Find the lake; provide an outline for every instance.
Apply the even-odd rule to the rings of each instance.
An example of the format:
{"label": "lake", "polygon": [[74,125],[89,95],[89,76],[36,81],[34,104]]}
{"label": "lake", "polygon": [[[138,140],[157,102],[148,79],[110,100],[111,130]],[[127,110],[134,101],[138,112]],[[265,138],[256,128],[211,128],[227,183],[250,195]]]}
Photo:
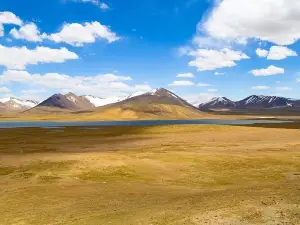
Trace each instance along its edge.
{"label": "lake", "polygon": [[39,121],[0,121],[0,128],[11,128],[32,127],[51,128],[76,127],[88,127],[111,126],[142,126],[165,125],[177,125],[200,124],[204,124],[227,125],[248,125],[262,123],[282,123],[293,122],[286,120],[226,120],[206,119],[201,120],[150,120],[128,121],[90,121],[82,122],[84,121],[79,122],[75,121],[70,122]]}

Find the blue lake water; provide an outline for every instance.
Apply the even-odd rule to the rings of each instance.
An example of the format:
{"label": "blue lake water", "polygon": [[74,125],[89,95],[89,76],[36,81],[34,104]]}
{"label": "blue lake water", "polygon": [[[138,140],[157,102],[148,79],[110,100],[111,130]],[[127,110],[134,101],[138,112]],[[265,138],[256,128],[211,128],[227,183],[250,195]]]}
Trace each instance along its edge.
{"label": "blue lake water", "polygon": [[291,122],[293,121],[284,120],[278,121],[280,120],[222,120],[204,119],[202,120],[157,120],[121,121],[99,121],[75,122],[77,121],[71,122],[65,122],[43,121],[0,121],[0,128],[11,128],[32,127],[51,128],[76,127],[91,127],[112,126],[142,126],[165,125],[170,125],[205,124],[228,125],[248,125],[262,123],[282,123]]}

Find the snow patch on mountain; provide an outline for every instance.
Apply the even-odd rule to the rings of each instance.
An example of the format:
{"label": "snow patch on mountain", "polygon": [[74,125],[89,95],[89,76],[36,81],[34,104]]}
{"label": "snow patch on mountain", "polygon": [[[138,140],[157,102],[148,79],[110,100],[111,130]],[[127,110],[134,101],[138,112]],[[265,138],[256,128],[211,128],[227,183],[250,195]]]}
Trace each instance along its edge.
{"label": "snow patch on mountain", "polygon": [[4,104],[10,101],[11,102],[13,107],[16,108],[26,107],[31,108],[37,106],[39,102],[31,100],[23,100],[12,97],[8,98],[6,98],[0,99],[0,102],[4,103]]}
{"label": "snow patch on mountain", "polygon": [[105,98],[97,97],[89,95],[84,95],[86,96],[82,96],[84,97],[92,104],[96,107],[104,106],[110,104],[118,102],[121,100],[121,97],[111,97]]}

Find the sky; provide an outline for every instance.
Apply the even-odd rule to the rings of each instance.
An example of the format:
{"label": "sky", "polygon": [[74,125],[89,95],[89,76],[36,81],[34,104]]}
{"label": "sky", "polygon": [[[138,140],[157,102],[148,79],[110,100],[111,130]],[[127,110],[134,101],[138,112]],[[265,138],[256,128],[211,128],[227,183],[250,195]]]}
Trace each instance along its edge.
{"label": "sky", "polygon": [[285,96],[300,99],[300,62],[299,58],[300,42],[300,0],[294,0],[129,0],[125,1],[115,0],[22,0],[1,0],[0,5],[0,98],[13,97],[40,101],[56,93],[74,92],[79,95],[93,95],[99,97],[125,96],[134,93],[143,93],[162,87],[169,89],[194,104],[206,101],[215,96],[225,96],[233,100],[240,100],[252,94]]}

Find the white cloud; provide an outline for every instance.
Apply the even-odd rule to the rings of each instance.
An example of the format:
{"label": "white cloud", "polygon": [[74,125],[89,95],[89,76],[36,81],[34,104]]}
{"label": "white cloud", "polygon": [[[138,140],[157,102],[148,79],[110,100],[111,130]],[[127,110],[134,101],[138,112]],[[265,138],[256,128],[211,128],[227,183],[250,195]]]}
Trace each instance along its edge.
{"label": "white cloud", "polygon": [[115,42],[116,41],[120,39],[120,37],[118,37],[116,33],[112,32],[109,27],[101,24],[102,23],[97,22],[93,22],[89,23],[87,22],[83,24],[75,23],[68,24],[64,24],[60,32],[49,35],[47,38],[57,43],[64,42],[74,46],[82,46],[83,44],[90,43],[94,43],[97,39],[101,39],[105,40],[109,43]]}
{"label": "white cloud", "polygon": [[210,84],[202,83],[197,83],[197,86],[204,87],[212,86]]}
{"label": "white cloud", "polygon": [[9,93],[11,90],[6,87],[0,87],[0,93]]}
{"label": "white cloud", "polygon": [[199,93],[201,94],[187,95],[183,95],[182,97],[191,104],[197,107],[202,103],[206,102],[210,100],[214,97],[215,97],[217,96],[211,93]]}
{"label": "white cloud", "polygon": [[293,90],[289,87],[276,87],[276,90],[283,91],[288,91]]}
{"label": "white cloud", "polygon": [[[147,92],[153,89],[147,84],[141,84],[129,85],[121,81],[128,81],[133,80],[128,76],[119,76],[112,74],[105,74],[93,76],[71,76],[63,74],[53,73],[48,73],[43,75],[39,74],[31,74],[26,71],[12,70],[8,70],[3,72],[0,76],[0,83],[4,84],[9,83],[15,83],[30,84],[30,87],[37,87],[38,90],[48,89],[67,92],[69,91],[74,92],[81,94],[88,94],[103,97],[123,95],[127,93],[134,93],[140,91]],[[32,89],[23,95],[33,95],[35,91]]]}
{"label": "white cloud", "polygon": [[193,73],[180,73],[182,74],[177,74],[176,78],[177,77],[182,78],[194,78],[195,77]]}
{"label": "white cloud", "polygon": [[189,66],[193,66],[198,68],[198,71],[213,70],[220,68],[231,67],[237,66],[236,65],[235,61],[239,61],[243,59],[249,59],[249,57],[245,54],[240,51],[236,51],[226,48],[225,48],[218,51],[218,50],[199,49],[194,51],[189,52],[188,55],[196,57],[194,61],[189,62]]}
{"label": "white cloud", "polygon": [[0,37],[4,35],[4,29],[3,24],[10,24],[19,25],[19,27],[23,23],[21,19],[11,12],[6,11],[4,12],[0,12]]}
{"label": "white cloud", "polygon": [[297,56],[297,53],[294,51],[286,47],[282,46],[272,46],[270,49],[267,59],[272,60],[281,60],[286,58],[290,56]]}
{"label": "white cloud", "polygon": [[20,25],[18,26],[22,25],[22,20],[14,14],[11,12],[6,11],[4,12],[0,12],[0,24],[11,24]]}
{"label": "white cloud", "polygon": [[39,30],[36,25],[37,24],[32,23],[28,23],[20,27],[19,31],[15,28],[13,28],[10,32],[10,33],[14,38],[18,39],[22,39],[33,42],[41,42],[44,37],[45,39],[46,35],[47,34],[41,34]]}
{"label": "white cloud", "polygon": [[47,47],[38,47],[34,49],[29,49],[26,47],[6,47],[0,44],[0,65],[1,65],[10,69],[21,69],[19,70],[25,69],[27,65],[33,64],[35,65],[41,63],[61,63],[67,60],[78,59],[78,55],[76,53],[72,52],[65,48],[56,49],[52,49]]}
{"label": "white cloud", "polygon": [[272,46],[269,51],[262,49],[258,48],[256,51],[256,53],[259,57],[264,58],[268,57],[266,58],[269,60],[281,60],[286,58],[290,56],[297,56],[297,53],[294,51],[284,46]]}
{"label": "white cloud", "polygon": [[109,7],[106,3],[102,2],[101,2],[98,0],[74,0],[72,1],[86,3],[90,3],[96,6],[97,6],[102,9],[105,10],[109,9]]}
{"label": "white cloud", "polygon": [[104,10],[106,10],[110,8],[106,3],[102,2],[100,4],[100,8]]}
{"label": "white cloud", "polygon": [[270,88],[271,87],[265,86],[255,86],[251,88],[254,90],[266,90]]}
{"label": "white cloud", "polygon": [[298,83],[300,83],[300,78],[297,78],[296,81]]}
{"label": "white cloud", "polygon": [[255,76],[269,76],[273,75],[284,74],[285,70],[282,68],[271,65],[272,66],[270,66],[266,69],[256,69],[249,72]]}
{"label": "white cloud", "polygon": [[174,81],[170,84],[168,85],[171,86],[193,86],[194,84],[194,83],[190,81],[186,81],[183,80],[179,81]]}
{"label": "white cloud", "polygon": [[225,75],[225,73],[223,72],[215,72],[214,75],[219,76]]}
{"label": "white cloud", "polygon": [[234,40],[254,38],[275,43],[279,45],[289,45],[294,43],[300,39],[300,21],[299,17],[300,13],[300,4],[299,0],[225,0],[221,1],[216,1],[215,7],[207,18],[199,26],[199,32],[201,31],[215,38],[224,39],[229,39]]}
{"label": "white cloud", "polygon": [[260,58],[264,58],[267,57],[269,52],[267,50],[258,48],[257,50],[256,48],[256,53]]}
{"label": "white cloud", "polygon": [[217,92],[219,90],[215,89],[208,89],[208,92]]}

